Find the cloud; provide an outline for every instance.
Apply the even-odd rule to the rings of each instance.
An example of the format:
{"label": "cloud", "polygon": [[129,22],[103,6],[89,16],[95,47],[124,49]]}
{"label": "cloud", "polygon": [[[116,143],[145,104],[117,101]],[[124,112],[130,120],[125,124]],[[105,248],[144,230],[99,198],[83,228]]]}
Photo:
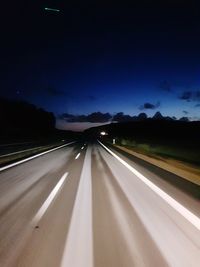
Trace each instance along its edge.
{"label": "cloud", "polygon": [[76,122],[77,120],[77,116],[72,114],[66,113],[64,113],[60,115],[59,118],[66,121],[67,122]]}
{"label": "cloud", "polygon": [[47,86],[46,91],[47,93],[52,96],[61,96],[65,95],[65,92],[54,87],[50,87],[52,86],[48,87]]}
{"label": "cloud", "polygon": [[200,107],[200,104],[197,104],[193,107]]}
{"label": "cloud", "polygon": [[100,123],[104,122],[107,122],[113,117],[108,113],[94,112],[87,116],[87,121],[90,122],[102,122]]}
{"label": "cloud", "polygon": [[184,91],[179,98],[179,99],[184,100],[188,102],[193,101],[200,101],[200,91]]}
{"label": "cloud", "polygon": [[159,107],[160,106],[160,102],[155,103],[157,104],[153,104],[151,103],[147,102],[145,103],[139,107],[140,110],[149,109],[155,109]]}
{"label": "cloud", "polygon": [[195,116],[188,118],[192,121],[200,121],[200,117],[198,116]]}
{"label": "cloud", "polygon": [[183,110],[182,112],[186,115],[190,112]]}
{"label": "cloud", "polygon": [[67,113],[62,113],[64,114],[60,115],[58,119],[63,120],[68,123],[82,123],[86,122],[91,123],[101,123],[118,122],[122,122],[135,121],[147,119],[147,117],[146,113],[141,113],[137,116],[133,116],[127,115],[122,112],[119,112],[114,115],[112,115],[109,113],[94,112],[88,115],[75,115]]}
{"label": "cloud", "polygon": [[143,112],[136,116],[131,116],[123,113],[123,112],[119,112],[117,113],[113,116],[112,121],[119,122],[123,122],[138,121],[144,120],[148,118],[146,113]]}
{"label": "cloud", "polygon": [[161,81],[159,85],[159,88],[165,91],[170,92],[172,91],[172,87],[170,83],[166,80],[162,81]]}
{"label": "cloud", "polygon": [[112,121],[123,122],[128,121],[132,121],[133,120],[131,116],[129,115],[124,114],[123,112],[119,112],[113,116]]}
{"label": "cloud", "polygon": [[190,121],[188,117],[182,117],[178,120],[184,122],[189,122]]}
{"label": "cloud", "polygon": [[180,97],[178,97],[182,100],[185,100],[189,102],[191,101],[193,93],[192,91],[184,91]]}
{"label": "cloud", "polygon": [[[173,116],[173,117],[168,116],[164,116],[158,111],[150,118],[148,117],[146,113],[143,112],[137,115],[133,116],[119,112],[113,115],[109,113],[94,112],[88,115],[75,115],[67,113],[64,113],[57,118],[56,123],[56,128],[61,129],[77,131],[82,131],[89,128],[104,125],[111,123],[117,122],[121,123],[125,122],[129,122],[150,120],[179,121],[186,122],[196,120],[200,120],[200,118],[198,117],[190,117],[184,116],[179,119]],[[184,110],[183,110],[183,114],[190,113]]]}
{"label": "cloud", "polygon": [[98,123],[102,123],[109,122],[112,117],[109,113],[94,112],[88,115],[75,115],[67,113],[63,113],[60,117],[60,119],[62,119],[66,121],[67,122],[83,122]]}

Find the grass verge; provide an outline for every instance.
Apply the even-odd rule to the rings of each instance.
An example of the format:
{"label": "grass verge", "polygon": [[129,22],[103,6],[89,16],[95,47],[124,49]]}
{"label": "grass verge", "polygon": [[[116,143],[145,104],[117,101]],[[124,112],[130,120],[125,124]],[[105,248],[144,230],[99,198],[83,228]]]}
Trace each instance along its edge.
{"label": "grass verge", "polygon": [[173,156],[173,154],[167,155],[168,156],[163,156],[164,153],[156,153],[149,149],[149,145],[145,144],[141,144],[136,148],[132,146],[118,145],[115,146],[118,147],[118,148],[130,154],[148,162],[163,169],[175,174],[187,180],[200,186],[200,168],[198,165],[192,164],[190,162],[182,161]]}

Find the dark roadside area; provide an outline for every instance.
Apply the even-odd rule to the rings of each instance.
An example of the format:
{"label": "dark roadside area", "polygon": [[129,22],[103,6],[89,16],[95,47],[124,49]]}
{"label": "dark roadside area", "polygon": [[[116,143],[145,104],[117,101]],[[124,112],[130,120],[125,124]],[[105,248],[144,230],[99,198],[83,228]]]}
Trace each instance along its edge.
{"label": "dark roadside area", "polygon": [[68,131],[64,131],[56,129],[55,126],[56,120],[54,114],[46,111],[33,105],[26,102],[20,101],[14,101],[0,98],[0,123],[1,127],[0,136],[0,167],[10,164],[28,157],[34,156],[35,155],[58,146],[74,141],[79,137],[79,133]]}

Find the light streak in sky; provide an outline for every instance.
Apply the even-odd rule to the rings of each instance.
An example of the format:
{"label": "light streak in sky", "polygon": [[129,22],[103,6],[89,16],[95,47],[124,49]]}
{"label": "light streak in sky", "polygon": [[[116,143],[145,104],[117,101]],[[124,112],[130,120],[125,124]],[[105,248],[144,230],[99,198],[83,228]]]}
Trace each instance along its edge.
{"label": "light streak in sky", "polygon": [[45,7],[46,12],[47,11],[60,12],[60,10],[58,9]]}

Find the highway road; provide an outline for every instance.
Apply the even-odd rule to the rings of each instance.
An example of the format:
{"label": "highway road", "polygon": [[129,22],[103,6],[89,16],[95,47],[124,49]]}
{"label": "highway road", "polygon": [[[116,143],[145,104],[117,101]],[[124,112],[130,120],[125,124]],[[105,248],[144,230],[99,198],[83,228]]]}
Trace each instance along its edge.
{"label": "highway road", "polygon": [[[84,144],[74,143],[7,169],[0,171],[0,267],[31,267],[166,267],[200,267],[200,201],[176,188],[162,178],[163,171],[152,172],[145,164],[139,164],[127,158],[121,154],[98,142],[91,144]],[[165,175],[173,175],[166,172]]]}

